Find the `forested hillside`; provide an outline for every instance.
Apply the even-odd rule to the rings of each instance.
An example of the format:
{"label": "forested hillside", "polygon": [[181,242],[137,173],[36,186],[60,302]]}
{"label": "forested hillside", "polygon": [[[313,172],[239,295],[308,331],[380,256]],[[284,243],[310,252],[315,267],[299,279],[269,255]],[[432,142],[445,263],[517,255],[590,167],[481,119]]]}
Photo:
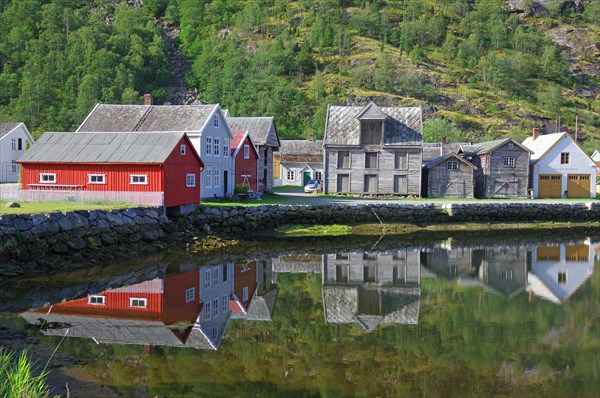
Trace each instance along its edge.
{"label": "forested hillside", "polygon": [[522,140],[534,126],[545,127],[547,132],[554,132],[560,119],[560,129],[575,132],[577,119],[578,139],[589,152],[600,147],[600,3],[594,0],[346,0],[132,0],[126,1],[94,0],[62,1],[11,0],[0,2],[0,19],[4,32],[0,37],[0,120],[22,120],[36,133],[47,130],[70,130],[77,126],[95,103],[140,103],[142,94],[152,91],[158,103],[173,100],[174,85],[183,84],[198,91],[200,102],[219,103],[234,115],[274,115],[283,138],[322,136],[327,104],[360,104],[369,99],[383,105],[423,105],[426,140],[435,140],[446,134],[450,140],[479,140],[510,136]]}

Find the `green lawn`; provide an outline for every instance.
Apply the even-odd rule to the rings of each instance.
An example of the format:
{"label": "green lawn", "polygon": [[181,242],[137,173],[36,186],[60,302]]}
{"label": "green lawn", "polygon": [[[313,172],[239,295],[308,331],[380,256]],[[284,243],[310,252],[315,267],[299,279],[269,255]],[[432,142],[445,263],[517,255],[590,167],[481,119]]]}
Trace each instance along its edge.
{"label": "green lawn", "polygon": [[22,206],[18,208],[10,208],[6,207],[7,201],[0,201],[0,215],[9,214],[34,214],[56,212],[65,212],[79,210],[108,210],[132,207],[138,207],[141,205],[135,205],[123,203],[106,203],[96,202],[86,203],[64,202],[17,202]]}
{"label": "green lawn", "polygon": [[280,205],[293,204],[311,204],[307,199],[300,197],[294,197],[279,195],[274,195],[264,194],[260,200],[250,199],[215,199],[203,200],[199,206],[243,206],[247,207],[252,206],[269,205],[282,204]]}

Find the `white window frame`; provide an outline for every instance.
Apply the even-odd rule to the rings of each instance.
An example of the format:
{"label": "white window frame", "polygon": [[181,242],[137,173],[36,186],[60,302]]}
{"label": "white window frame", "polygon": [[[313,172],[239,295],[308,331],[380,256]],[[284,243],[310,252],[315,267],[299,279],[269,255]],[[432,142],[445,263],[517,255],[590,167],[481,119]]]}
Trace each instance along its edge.
{"label": "white window frame", "polygon": [[129,306],[135,308],[147,308],[147,298],[139,297],[130,297],[129,300]]}
{"label": "white window frame", "polygon": [[206,137],[206,146],[205,151],[207,156],[212,156],[212,137]]}
{"label": "white window frame", "polygon": [[318,180],[322,180],[322,172],[320,171],[315,171],[314,174],[314,178],[312,179]]}
{"label": "white window frame", "polygon": [[248,286],[244,286],[243,289],[242,296],[242,300],[244,303],[247,299],[248,301],[249,291]]}
{"label": "white window frame", "polygon": [[213,187],[215,188],[219,188],[220,186],[220,174],[218,169],[215,169],[213,175]]}
{"label": "white window frame", "polygon": [[18,139],[14,138],[12,140],[12,150],[15,151],[17,150],[17,140]]}
{"label": "white window frame", "polygon": [[192,302],[195,298],[195,287],[190,287],[192,288],[187,288],[185,292],[185,297],[186,303]]}
{"label": "white window frame", "polygon": [[227,311],[228,305],[229,300],[227,295],[223,295],[221,298],[222,313],[224,313]]}
{"label": "white window frame", "polygon": [[570,152],[561,152],[560,157],[560,164],[570,164]]}
{"label": "white window frame", "polygon": [[508,167],[515,167],[516,163],[516,161],[515,157],[503,157],[503,166]]}
{"label": "white window frame", "polygon": [[181,155],[185,155],[186,153],[186,146],[185,144],[181,144],[180,147],[180,153]]}
{"label": "white window frame", "polygon": [[296,178],[296,171],[292,170],[288,170],[286,174],[286,180],[290,181],[294,181]]}
{"label": "white window frame", "polygon": [[458,170],[458,161],[455,161],[451,160],[447,162],[447,170]]}
{"label": "white window frame", "polygon": [[[40,183],[49,184],[55,184],[56,182],[56,173],[40,173]],[[43,179],[46,177],[46,180]]]}
{"label": "white window frame", "polygon": [[219,127],[219,117],[216,113],[213,117],[213,127]]}
{"label": "white window frame", "polygon": [[214,268],[212,272],[212,281],[213,285],[218,285],[219,281],[219,270],[218,268]]}
{"label": "white window frame", "polygon": [[93,305],[104,305],[106,304],[106,300],[105,296],[101,295],[89,295],[88,298],[88,304]]}
{"label": "white window frame", "polygon": [[250,149],[249,144],[245,144],[244,147],[244,159],[249,159]]}
{"label": "white window frame", "polygon": [[211,302],[209,301],[208,300],[205,304],[205,320],[210,320],[211,318]]}
{"label": "white window frame", "polygon": [[215,326],[214,328],[213,326],[212,333],[212,340],[216,340],[218,336],[218,330],[219,330],[217,326]]}
{"label": "white window frame", "polygon": [[211,285],[211,275],[210,270],[205,270],[204,274],[205,278],[205,282],[204,286],[205,288],[209,288]]}
{"label": "white window frame", "polygon": [[216,137],[213,140],[213,156],[220,156],[220,139]]}
{"label": "white window frame", "polygon": [[[132,185],[148,185],[148,175],[140,174],[130,174],[129,177],[129,184]],[[136,181],[133,180],[138,180]]]}
{"label": "white window frame", "polygon": [[[104,174],[88,174],[88,184],[106,184],[106,175]],[[96,181],[92,181],[95,179],[96,179]],[[100,177],[99,179],[97,178]]]}
{"label": "white window frame", "polygon": [[213,300],[213,312],[212,314],[214,318],[218,317],[219,313],[219,299],[217,298]]}
{"label": "white window frame", "polygon": [[207,188],[211,188],[212,186],[212,169],[205,169],[204,173],[205,175],[205,187]]}
{"label": "white window frame", "polygon": [[194,187],[196,186],[196,182],[195,173],[187,173],[186,176],[186,187]]}
{"label": "white window frame", "polygon": [[224,138],[223,147],[223,156],[226,157],[230,155],[230,151],[229,140],[225,139]]}

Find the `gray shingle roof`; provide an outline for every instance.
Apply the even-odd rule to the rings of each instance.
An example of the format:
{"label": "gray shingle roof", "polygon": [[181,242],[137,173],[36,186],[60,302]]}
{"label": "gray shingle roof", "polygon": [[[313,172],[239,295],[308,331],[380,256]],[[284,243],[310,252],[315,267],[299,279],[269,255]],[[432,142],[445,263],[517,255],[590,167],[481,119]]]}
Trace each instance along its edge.
{"label": "gray shingle roof", "polygon": [[53,162],[92,163],[98,162],[109,163],[163,163],[180,140],[184,133],[180,132],[167,132],[159,134],[151,133],[90,133],[82,134],[59,132],[49,132],[42,135],[35,144],[23,156],[19,161],[24,162]]}
{"label": "gray shingle roof", "polygon": [[464,159],[460,156],[454,153],[448,153],[446,154],[438,157],[428,162],[423,165],[424,168],[430,168],[450,158],[453,158],[473,168],[473,169],[477,169],[478,168],[468,161]]}
{"label": "gray shingle roof", "polygon": [[7,122],[3,123],[0,123],[0,138],[1,138],[10,132],[17,127],[20,123],[21,122]]}
{"label": "gray shingle roof", "polygon": [[509,142],[511,142],[526,151],[533,152],[527,148],[513,139],[511,138],[506,138],[504,139],[494,140],[471,145],[465,145],[461,146],[460,150],[465,153],[473,153],[479,155],[481,155],[489,153]]}
{"label": "gray shingle roof", "polygon": [[279,139],[276,130],[273,117],[227,117],[227,121],[230,127],[231,131],[248,131],[254,143],[259,146],[264,145],[279,147]]}
{"label": "gray shingle roof", "polygon": [[[377,109],[386,115],[385,124],[384,144],[388,144],[422,145],[422,115],[420,107],[383,107]],[[328,111],[325,132],[324,145],[360,145],[360,117],[363,112],[370,114],[366,107],[352,106],[329,106]],[[372,107],[370,103],[367,107]]]}
{"label": "gray shingle roof", "polygon": [[248,320],[258,320],[271,321],[278,292],[278,289],[274,289],[261,296],[257,295],[253,297],[249,305],[248,312]]}
{"label": "gray shingle roof", "polygon": [[296,155],[300,154],[303,155],[307,154],[316,155],[322,155],[323,149],[323,140],[281,140],[281,145],[279,151],[282,156],[287,155]]}
{"label": "gray shingle roof", "polygon": [[422,160],[423,162],[427,162],[432,160],[442,155],[442,148],[441,143],[423,143],[423,147]]}
{"label": "gray shingle roof", "polygon": [[218,105],[120,105],[98,104],[79,127],[76,132],[121,132],[144,131],[175,131],[196,132],[201,130]]}

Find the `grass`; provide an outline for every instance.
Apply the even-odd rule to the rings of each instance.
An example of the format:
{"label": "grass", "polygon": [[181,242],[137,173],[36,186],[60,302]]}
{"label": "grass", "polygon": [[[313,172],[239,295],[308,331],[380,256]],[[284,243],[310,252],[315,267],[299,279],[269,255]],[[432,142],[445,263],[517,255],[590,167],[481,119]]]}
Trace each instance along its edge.
{"label": "grass", "polygon": [[300,204],[309,204],[310,201],[301,197],[295,197],[273,194],[264,194],[260,200],[248,199],[213,199],[202,201],[199,207],[232,206],[241,206],[245,207],[265,205],[277,205]]}
{"label": "grass", "polygon": [[352,227],[345,225],[313,225],[309,226],[305,225],[289,225],[276,229],[277,232],[286,236],[334,236],[347,235],[352,233]]}
{"label": "grass", "polygon": [[135,205],[124,203],[115,203],[93,202],[84,203],[66,202],[18,202],[21,207],[17,208],[10,208],[6,207],[7,201],[0,201],[0,215],[9,214],[35,214],[55,212],[64,212],[80,210],[107,210],[127,208],[133,206],[138,207],[141,205]]}
{"label": "grass", "polygon": [[15,360],[13,353],[7,353],[0,349],[0,396],[5,397],[26,398],[49,397],[49,388],[46,383],[47,371],[43,370],[39,375],[35,376],[32,370],[32,364],[27,355],[27,350],[23,350]]}

